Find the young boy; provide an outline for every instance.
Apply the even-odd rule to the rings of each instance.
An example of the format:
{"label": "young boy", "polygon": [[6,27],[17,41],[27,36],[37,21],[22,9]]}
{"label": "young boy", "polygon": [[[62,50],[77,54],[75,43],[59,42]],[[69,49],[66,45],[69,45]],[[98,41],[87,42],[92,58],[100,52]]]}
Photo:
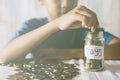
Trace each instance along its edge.
{"label": "young boy", "polygon": [[[0,53],[0,57],[1,63],[5,63],[16,59],[24,57],[30,52],[34,54],[39,53],[39,49],[44,48],[59,48],[68,49],[79,48],[83,48],[84,42],[85,33],[86,29],[90,29],[93,33],[98,28],[99,24],[96,14],[87,8],[83,6],[77,6],[78,0],[40,0],[40,3],[45,6],[47,10],[49,15],[48,18],[36,19],[32,19],[26,22],[22,27],[16,34],[15,39],[10,42]],[[120,59],[119,52],[120,46],[114,44],[120,43],[120,39],[110,34],[111,33],[104,32],[105,44],[106,45],[105,50],[105,59]],[[79,53],[75,54],[60,54],[56,53],[56,57],[58,55],[65,55],[72,56],[74,55],[74,58],[77,58],[82,56],[77,56],[81,54]],[[51,55],[53,54],[48,54]]]}

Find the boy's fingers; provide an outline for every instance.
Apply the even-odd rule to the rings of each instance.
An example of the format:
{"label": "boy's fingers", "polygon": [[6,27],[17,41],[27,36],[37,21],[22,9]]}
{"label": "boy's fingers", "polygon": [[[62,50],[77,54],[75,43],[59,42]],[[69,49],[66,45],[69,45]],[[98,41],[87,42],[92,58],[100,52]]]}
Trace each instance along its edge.
{"label": "boy's fingers", "polygon": [[80,14],[88,17],[92,17],[92,15],[88,12],[86,10],[80,9],[76,9],[76,12]]}
{"label": "boy's fingers", "polygon": [[80,5],[78,9],[83,10],[89,13],[90,15],[91,13],[94,14],[94,12],[86,7],[82,5]]}
{"label": "boy's fingers", "polygon": [[97,17],[95,13],[84,6],[80,6],[76,8],[76,12],[81,15],[86,17],[83,17],[83,21],[82,21],[84,26],[90,27],[98,25],[98,21]]}
{"label": "boy's fingers", "polygon": [[83,16],[83,20],[84,26],[86,28],[90,27],[88,26],[89,22],[89,18],[85,16]]}
{"label": "boy's fingers", "polygon": [[[77,22],[75,21],[82,22],[80,23],[82,26],[82,27],[90,29],[92,29],[93,32],[95,30],[94,26],[95,28],[98,24],[98,21],[95,13],[83,6],[81,7],[77,7],[69,12],[67,12],[69,13],[65,15],[69,15],[71,18],[70,19],[71,21],[69,22],[72,22],[67,25],[67,26],[72,25],[71,24],[73,23]],[[67,24],[69,21],[69,20],[68,19]],[[65,24],[66,25],[66,22],[64,22]],[[62,25],[63,27],[63,24]],[[66,28],[67,28],[68,27],[66,27]],[[75,27],[74,26],[74,28],[75,28]]]}
{"label": "boy's fingers", "polygon": [[93,27],[91,27],[91,32],[95,32],[95,28]]}
{"label": "boy's fingers", "polygon": [[98,31],[97,30],[99,26],[99,23],[96,21],[95,20],[95,24],[91,27],[90,28],[92,32]]}
{"label": "boy's fingers", "polygon": [[[82,22],[82,25],[83,27],[87,27],[88,24],[89,23],[89,17],[87,17],[87,16],[91,16],[88,14],[84,12],[81,13],[79,11],[75,11],[75,15],[76,15],[77,20],[78,20]],[[88,15],[86,16],[86,15]]]}

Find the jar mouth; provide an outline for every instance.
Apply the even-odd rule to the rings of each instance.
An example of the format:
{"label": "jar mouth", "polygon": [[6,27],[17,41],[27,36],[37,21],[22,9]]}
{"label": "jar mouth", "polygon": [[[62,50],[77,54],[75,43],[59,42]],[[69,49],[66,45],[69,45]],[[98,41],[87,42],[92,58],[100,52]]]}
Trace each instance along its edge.
{"label": "jar mouth", "polygon": [[93,39],[104,40],[103,33],[103,31],[98,31],[94,32],[88,31],[86,33],[85,40],[89,40]]}

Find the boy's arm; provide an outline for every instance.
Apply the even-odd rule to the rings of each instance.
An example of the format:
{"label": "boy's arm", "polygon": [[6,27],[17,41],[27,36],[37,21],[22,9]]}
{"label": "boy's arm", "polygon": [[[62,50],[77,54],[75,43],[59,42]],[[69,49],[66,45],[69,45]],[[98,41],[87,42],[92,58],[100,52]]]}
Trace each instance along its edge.
{"label": "boy's arm", "polygon": [[119,38],[115,38],[110,41],[108,46],[105,46],[105,59],[120,59],[120,39]]}
{"label": "boy's arm", "polygon": [[99,25],[97,17],[95,13],[83,6],[79,6],[81,7],[76,7],[76,8],[63,15],[47,24],[41,27],[36,29],[21,36],[12,41],[1,51],[0,52],[0,63],[3,62],[4,62],[4,63],[18,58],[24,56],[29,52],[30,52],[33,47],[39,43],[40,43],[46,39],[46,38],[60,29],[61,30],[65,30],[69,28],[73,29],[80,28],[81,26],[81,21],[86,27],[84,28],[91,28],[92,31],[94,31],[98,26]]}
{"label": "boy's arm", "polygon": [[40,43],[44,40],[50,35],[54,33],[59,30],[58,26],[56,25],[54,21],[51,22],[41,27],[36,29],[21,36],[15,39],[8,44],[5,48],[0,51],[0,60],[1,58],[0,62],[3,63],[1,62],[5,63],[15,59],[17,59],[24,56],[29,52],[30,52],[30,51],[33,47],[39,43]]}

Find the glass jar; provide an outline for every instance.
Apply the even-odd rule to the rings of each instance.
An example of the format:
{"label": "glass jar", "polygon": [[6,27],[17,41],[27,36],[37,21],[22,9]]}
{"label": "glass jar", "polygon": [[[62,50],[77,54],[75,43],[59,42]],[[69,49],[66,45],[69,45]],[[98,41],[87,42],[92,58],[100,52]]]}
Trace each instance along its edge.
{"label": "glass jar", "polygon": [[88,31],[85,38],[84,53],[84,65],[86,70],[93,71],[100,71],[104,69],[104,41],[103,32],[99,31],[95,32],[92,32]]}

